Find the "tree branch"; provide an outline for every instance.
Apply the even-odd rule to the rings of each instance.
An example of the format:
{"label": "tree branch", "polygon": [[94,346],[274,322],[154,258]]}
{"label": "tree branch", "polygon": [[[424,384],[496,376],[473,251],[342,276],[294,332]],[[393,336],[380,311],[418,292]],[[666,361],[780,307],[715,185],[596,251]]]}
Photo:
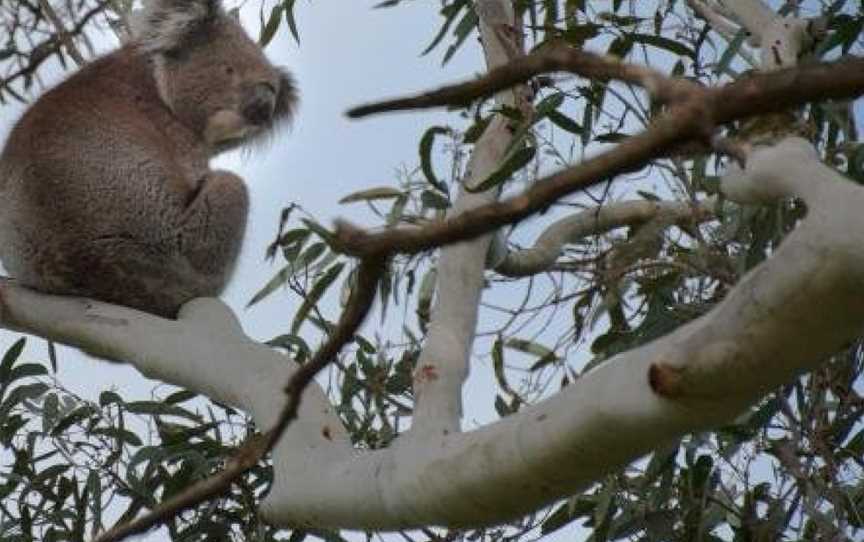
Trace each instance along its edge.
{"label": "tree branch", "polygon": [[346,114],[353,119],[384,112],[445,106],[466,106],[475,100],[512,87],[517,84],[523,83],[538,75],[561,71],[568,72],[588,79],[606,81],[612,79],[627,82],[644,88],[660,101],[667,102],[687,96],[696,85],[682,79],[671,79],[652,69],[642,66],[625,63],[616,57],[591,53],[580,49],[562,46],[551,46],[511,61],[505,65],[496,67],[483,76],[474,80],[407,97],[368,104],[350,109]]}
{"label": "tree branch", "polygon": [[[283,395],[271,389],[256,389],[234,398],[241,408],[249,409],[260,426],[272,428],[261,437],[252,438],[235,454],[222,471],[199,482],[159,505],[143,516],[114,527],[97,538],[95,542],[117,542],[131,535],[145,532],[182,512],[207,500],[217,497],[229,489],[232,482],[257,463],[281,441],[292,422],[297,419],[303,393],[315,376],[337,356],[345,344],[351,341],[371,308],[387,261],[383,258],[369,258],[360,262],[357,280],[347,305],[335,327],[325,342],[308,362],[295,370],[288,379],[284,391],[287,399],[274,423],[272,419],[274,401],[279,401]],[[337,419],[333,420],[328,406],[324,410],[306,418],[325,422],[317,435],[309,435],[302,429],[291,436],[303,436],[304,438],[285,439],[280,454],[287,456],[307,454],[310,440],[324,438],[332,443],[336,426],[342,429],[339,441],[343,445],[336,450],[342,457],[346,449],[347,436]],[[183,307],[178,319],[182,320],[197,312],[197,306],[194,302]],[[215,328],[219,329],[219,319],[212,318],[213,311],[204,312],[204,318]],[[315,410],[321,409],[321,398],[315,394]],[[244,386],[249,385],[245,376],[237,381]],[[263,408],[255,408],[256,403],[264,402]],[[263,385],[273,382],[271,374]],[[263,390],[266,394],[255,398]]]}
{"label": "tree branch", "polygon": [[[414,391],[416,400],[411,427],[406,439],[411,445],[423,448],[430,439],[437,440],[438,436],[460,431],[462,412],[461,400],[463,384],[469,372],[470,355],[473,343],[481,294],[484,287],[485,258],[492,238],[486,234],[462,243],[449,245],[442,249],[437,266],[438,296],[430,318],[427,336],[414,373]],[[504,116],[496,115],[475,146],[460,185],[460,192],[448,216],[452,218],[498,200],[499,188],[477,193],[464,189],[476,185],[493,173],[504,159],[513,139],[512,123]],[[487,64],[491,68],[505,64],[522,54],[517,37],[521,31],[515,28],[514,16],[509,0],[481,0],[474,5],[480,19],[481,37]],[[497,98],[499,105],[523,109],[530,116],[530,100],[525,99],[525,89],[520,88],[513,92],[500,93]]]}
{"label": "tree branch", "polygon": [[39,0],[39,4],[42,11],[54,27],[60,40],[66,48],[67,52],[74,61],[80,67],[86,64],[86,60],[80,52],[74,42],[73,38],[66,30],[63,22],[51,5],[49,0]]}
{"label": "tree branch", "polygon": [[693,224],[714,218],[713,206],[717,203],[713,198],[697,204],[682,202],[632,201],[610,204],[587,210],[559,220],[545,229],[531,248],[523,249],[506,254],[502,260],[494,266],[494,270],[500,274],[512,277],[532,275],[546,270],[555,264],[564,246],[585,237],[601,234],[620,227],[642,224],[651,220],[660,219],[672,224]]}
{"label": "tree branch", "polygon": [[[630,137],[617,146],[577,165],[539,180],[520,195],[504,201],[492,203],[447,220],[426,225],[422,228],[396,228],[376,233],[362,231],[344,222],[337,224],[336,241],[341,251],[361,258],[366,255],[391,252],[416,253],[439,246],[464,240],[492,231],[503,225],[515,223],[547,207],[561,198],[625,172],[641,168],[651,160],[672,152],[683,142],[706,137],[712,123],[717,125],[767,113],[784,111],[817,100],[851,98],[864,94],[864,59],[848,58],[836,62],[795,67],[752,76],[715,89],[699,89],[688,87],[693,96],[663,114],[643,133]],[[500,90],[498,76],[478,80],[490,93]],[[449,90],[445,88],[440,93],[447,96]]]}
{"label": "tree branch", "polygon": [[[4,78],[0,79],[0,88],[14,95],[18,95],[11,87],[12,82],[20,78],[32,76],[49,57],[58,52],[65,43],[58,34],[49,37],[32,47],[29,62],[24,66]],[[112,0],[102,0],[84,14],[71,30],[67,31],[66,35],[71,40],[82,33],[91,20],[110,6]]]}
{"label": "tree branch", "polygon": [[775,15],[768,6],[760,0],[720,0],[719,3],[727,13],[733,17],[737,23],[746,28],[755,39],[754,45],[760,46],[764,46],[763,35],[765,29],[772,25]]}

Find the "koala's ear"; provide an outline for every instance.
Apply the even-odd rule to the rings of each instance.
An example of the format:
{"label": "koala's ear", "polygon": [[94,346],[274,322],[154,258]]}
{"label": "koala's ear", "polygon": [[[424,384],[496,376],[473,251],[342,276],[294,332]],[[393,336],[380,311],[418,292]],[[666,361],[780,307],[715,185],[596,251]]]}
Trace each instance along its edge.
{"label": "koala's ear", "polygon": [[144,9],[135,14],[132,23],[133,34],[142,49],[151,53],[167,53],[178,49],[196,32],[200,31],[203,26],[212,22],[224,15],[220,0],[144,0]]}
{"label": "koala's ear", "polygon": [[290,121],[293,116],[298,100],[298,93],[293,78],[287,71],[277,68],[280,82],[273,117],[275,123]]}

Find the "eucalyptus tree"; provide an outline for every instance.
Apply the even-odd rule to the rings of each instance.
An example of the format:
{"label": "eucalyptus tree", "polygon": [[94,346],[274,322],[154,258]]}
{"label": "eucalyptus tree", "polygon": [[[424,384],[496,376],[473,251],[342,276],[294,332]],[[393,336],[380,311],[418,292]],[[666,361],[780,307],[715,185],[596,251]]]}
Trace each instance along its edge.
{"label": "eucalyptus tree", "polygon": [[[864,148],[859,141],[855,98],[864,92],[864,60],[859,58],[864,8],[851,2],[669,1],[446,0],[432,41],[417,48],[446,62],[469,47],[481,47],[486,63],[478,79],[405,98],[357,106],[354,118],[394,110],[449,106],[453,121],[418,131],[416,165],[393,184],[361,187],[342,201],[367,204],[380,228],[321,224],[288,202],[269,255],[284,265],[250,302],[291,290],[294,315],[283,334],[262,345],[245,336],[232,312],[215,300],[193,300],[174,322],[105,304],[45,296],[7,283],[0,288],[2,324],[132,363],[144,374],[184,388],[156,401],[129,401],[109,391],[92,401],[76,397],[51,378],[51,368],[21,359],[22,342],[14,343],[0,365],[0,441],[4,445],[2,529],[8,539],[78,539],[99,534],[108,541],[161,523],[174,539],[342,539],[339,529],[402,531],[409,540],[533,538],[575,525],[568,535],[595,540],[854,540],[864,526],[861,324],[864,320],[860,242]],[[45,57],[86,62],[88,25],[114,28],[124,40],[130,5],[17,1],[0,7],[8,36],[0,97],[26,100]],[[467,431],[462,406],[469,369],[483,374],[498,421]],[[310,7],[287,0],[262,6],[261,42],[280,32],[303,36],[295,15]],[[381,2],[396,22],[409,0]],[[312,378],[327,365],[333,386],[322,388]],[[134,430],[130,415],[149,418],[151,433]],[[382,98],[402,91],[381,81]],[[375,317],[359,327],[374,302]]]}

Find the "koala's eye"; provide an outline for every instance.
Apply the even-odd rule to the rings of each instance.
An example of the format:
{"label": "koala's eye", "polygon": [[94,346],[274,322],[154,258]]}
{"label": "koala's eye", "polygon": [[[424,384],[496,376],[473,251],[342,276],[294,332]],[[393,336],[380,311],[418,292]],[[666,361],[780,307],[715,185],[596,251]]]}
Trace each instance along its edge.
{"label": "koala's eye", "polygon": [[225,66],[224,72],[225,70],[226,75],[233,75],[235,72],[235,70],[233,66],[227,65],[229,66]]}

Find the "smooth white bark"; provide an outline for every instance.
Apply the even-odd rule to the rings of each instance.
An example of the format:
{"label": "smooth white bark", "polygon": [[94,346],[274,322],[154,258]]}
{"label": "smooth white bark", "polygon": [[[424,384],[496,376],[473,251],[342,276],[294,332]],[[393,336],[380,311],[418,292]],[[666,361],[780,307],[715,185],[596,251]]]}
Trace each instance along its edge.
{"label": "smooth white bark", "polygon": [[771,25],[775,18],[773,11],[761,0],[718,0],[717,4],[722,9],[724,14],[734,19],[737,23],[741,25],[750,33],[753,40],[753,44],[758,46],[763,45],[764,47],[763,33],[768,26]]}
{"label": "smooth white bark", "polygon": [[774,14],[766,3],[761,0],[719,0],[715,6],[723,12],[723,16],[703,0],[689,0],[689,4],[696,13],[708,21],[721,35],[728,36],[734,27],[729,24],[727,17],[732,19],[748,31],[750,44],[760,46],[759,67],[762,72],[791,67],[797,64],[800,53],[812,44],[816,36],[812,33],[820,31],[820,25],[813,25],[811,20],[792,17],[782,17]]}
{"label": "smooth white bark", "polygon": [[[485,262],[492,235],[486,235],[441,249],[437,267],[438,294],[432,312],[425,344],[419,357],[414,377],[415,407],[411,430],[407,436],[420,448],[425,447],[425,441],[443,434],[459,432],[462,415],[461,396],[463,384],[468,375],[471,349],[473,344],[481,293],[484,287]],[[488,69],[508,63],[520,51],[515,33],[512,3],[504,0],[478,0],[474,6],[480,20],[480,32]],[[510,120],[497,114],[474,147],[462,184],[471,188],[485,180],[502,164],[513,137]],[[495,201],[500,193],[498,189],[477,193],[468,192],[460,186],[460,192],[449,214],[454,216],[476,207]],[[505,91],[496,96],[498,105],[517,106],[515,91]]]}
{"label": "smooth white bark", "polygon": [[586,210],[559,220],[547,227],[536,240],[532,247],[503,254],[494,266],[496,272],[509,276],[525,276],[542,272],[555,264],[564,247],[589,236],[602,234],[617,228],[640,224],[656,219],[665,221],[670,224],[701,222],[713,216],[712,208],[716,203],[715,197],[696,204],[685,202],[646,201],[633,201],[614,203]]}

